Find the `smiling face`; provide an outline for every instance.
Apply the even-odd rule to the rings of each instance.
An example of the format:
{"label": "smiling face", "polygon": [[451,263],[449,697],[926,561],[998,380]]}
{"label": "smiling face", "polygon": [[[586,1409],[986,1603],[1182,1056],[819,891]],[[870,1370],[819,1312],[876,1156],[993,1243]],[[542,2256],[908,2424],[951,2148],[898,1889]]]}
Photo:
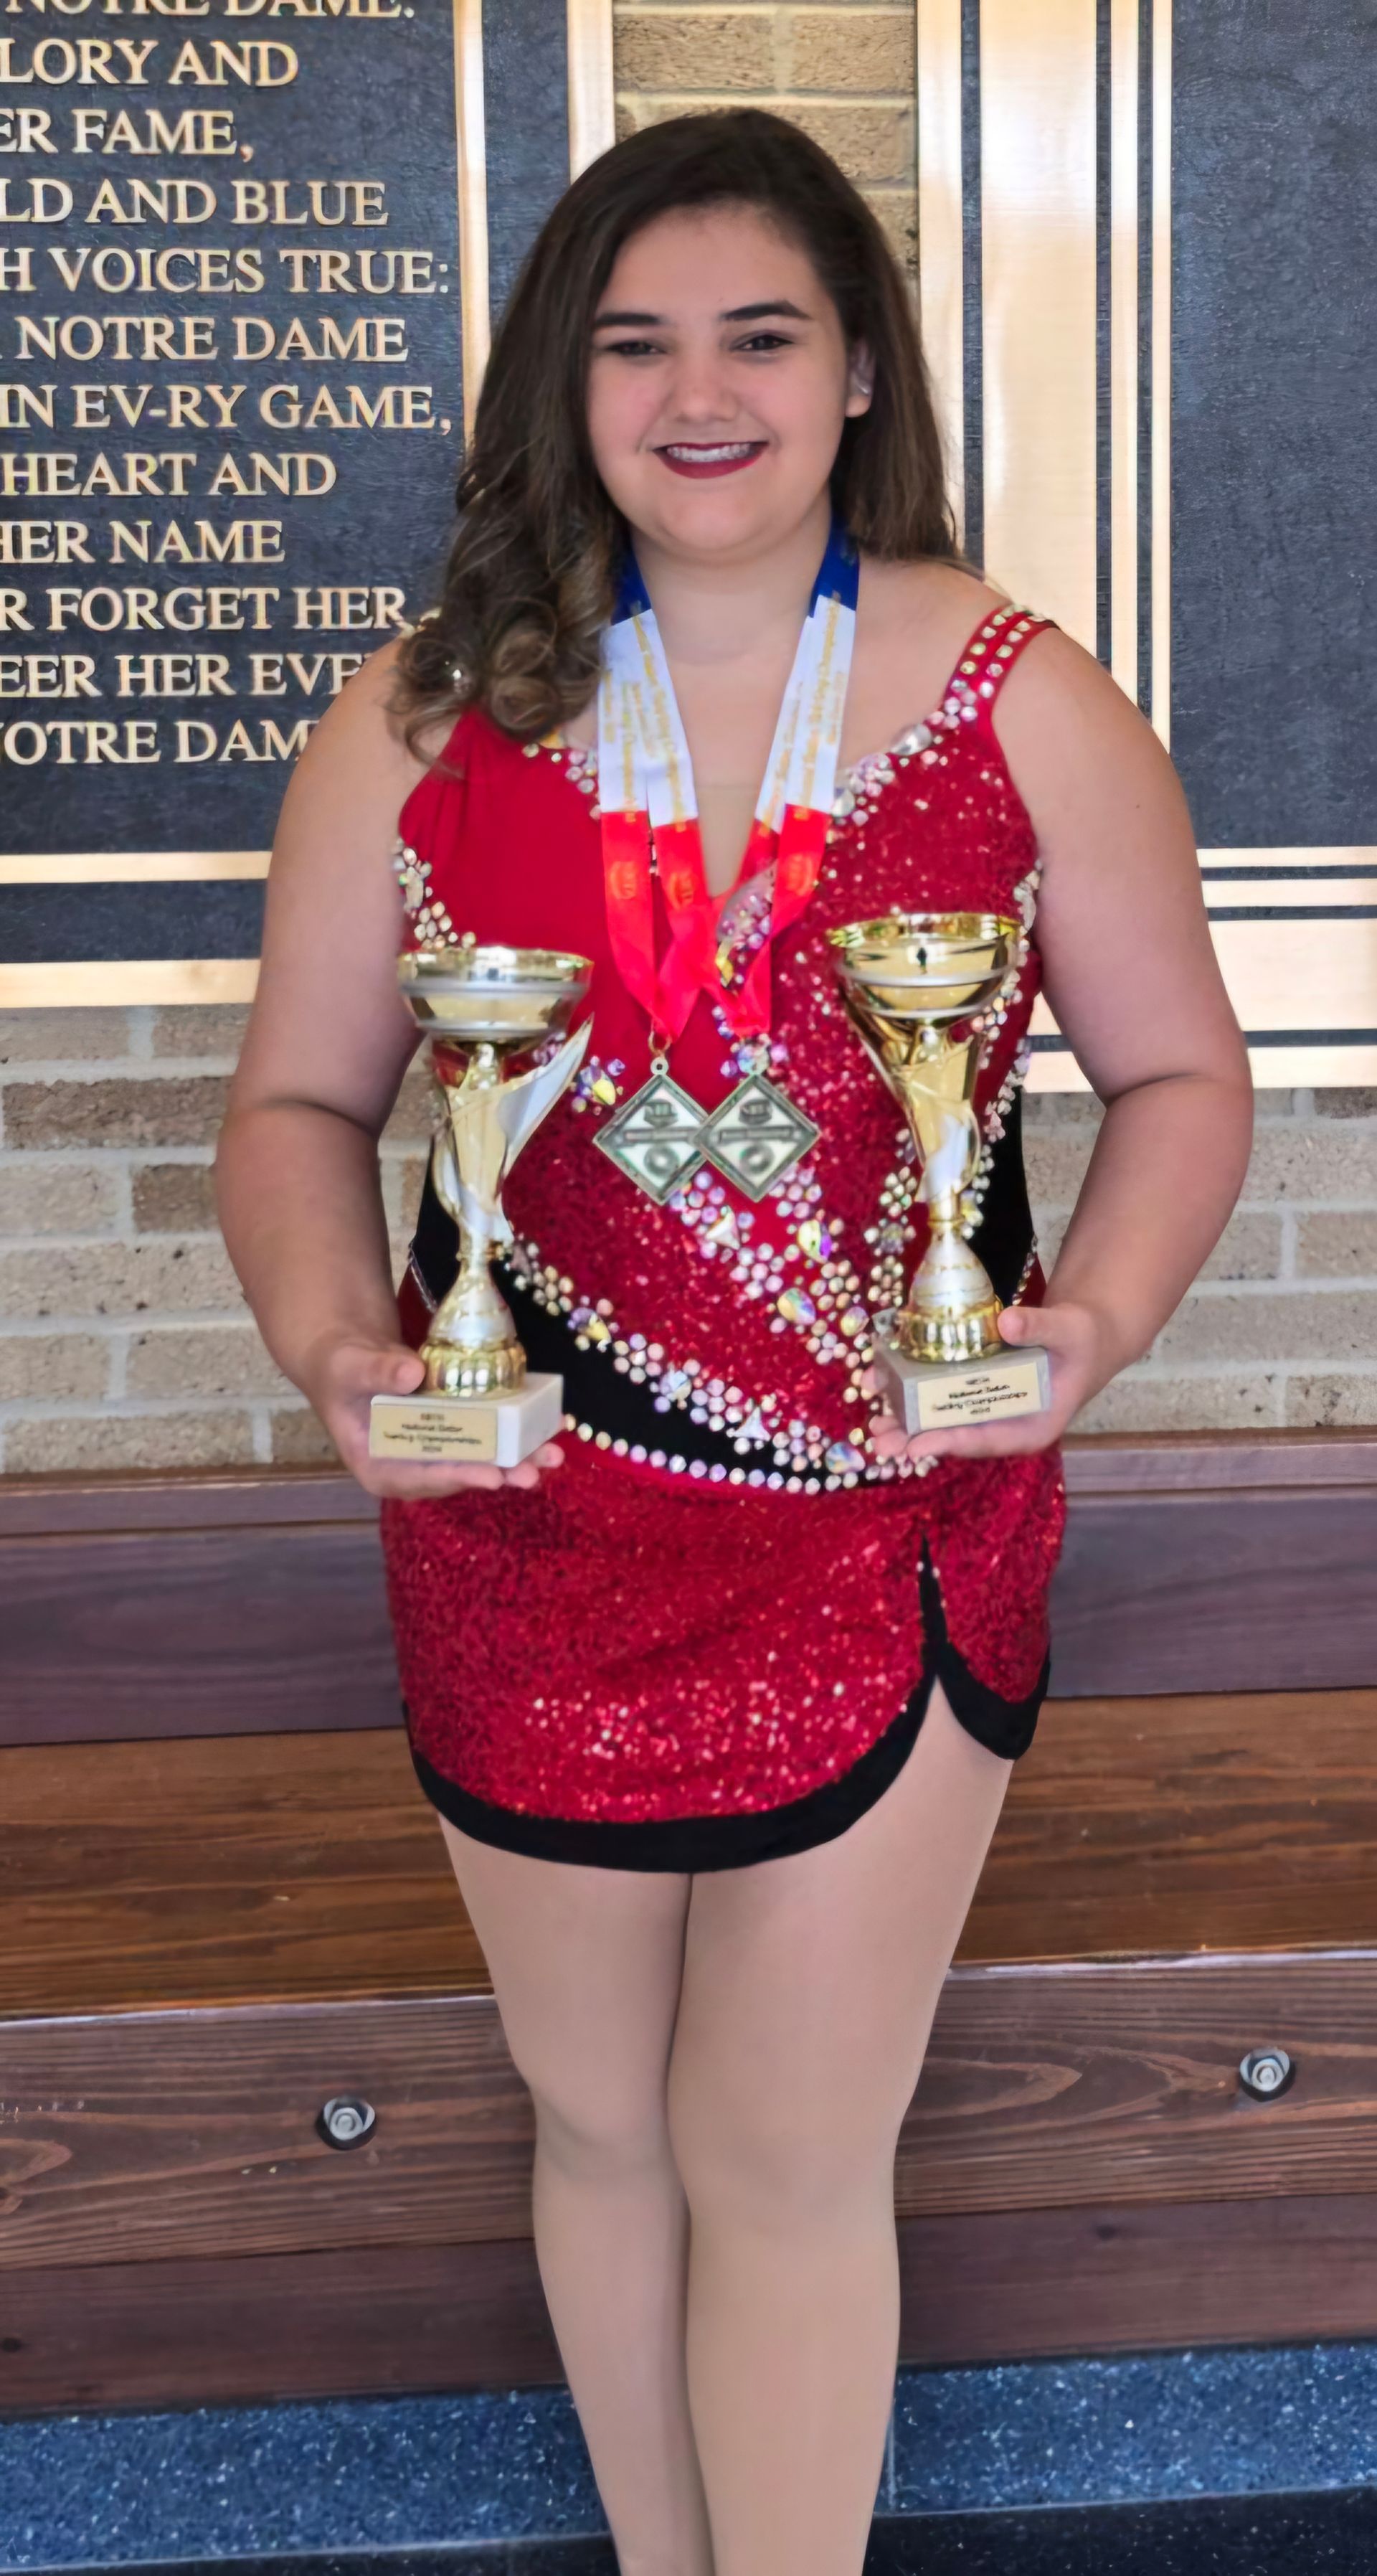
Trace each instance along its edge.
{"label": "smiling face", "polygon": [[596,310],[588,376],[588,431],[598,474],[635,533],[675,557],[745,560],[793,535],[824,499],[845,420],[870,406],[868,352],[847,350],[839,316],[806,254],[752,208],[732,205],[660,216],[622,246]]}

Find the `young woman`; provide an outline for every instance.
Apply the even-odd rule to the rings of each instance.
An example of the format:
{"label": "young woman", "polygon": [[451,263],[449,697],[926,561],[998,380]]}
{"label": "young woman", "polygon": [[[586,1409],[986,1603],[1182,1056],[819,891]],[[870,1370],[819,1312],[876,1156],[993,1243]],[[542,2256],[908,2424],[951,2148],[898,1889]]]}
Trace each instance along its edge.
{"label": "young woman", "polygon": [[[542,2277],[624,2576],[857,2576],[876,2493],[898,2342],[892,2159],[947,1963],[1046,1682],[1045,1604],[1064,1508],[1056,1442],[1077,1410],[1153,1340],[1217,1238],[1241,1180],[1251,1127],[1246,1057],[1213,961],[1182,790],[1147,724],[1081,647],[958,557],[912,314],[873,215],[827,157],[788,124],[756,110],[682,119],[621,142],[573,185],[542,231],[495,339],[439,611],[361,671],[314,735],[287,794],[271,875],[262,981],[220,1153],[224,1229],[265,1338],[364,1485],[379,1495],[409,1727],[538,2117],[533,2216]],[[398,951],[467,938],[590,955],[593,1051],[506,1187],[515,1240],[499,1273],[532,1365],[563,1370],[569,1434],[514,1471],[375,1464],[366,1451],[370,1396],[419,1386],[418,1344],[455,1263],[454,1230],[428,1189],[397,1322],[374,1148],[415,1042],[394,978]],[[1001,1331],[1050,1350],[1053,1402],[1037,1417],[904,1441],[866,1370],[874,1313],[898,1302],[924,1234],[897,1111],[836,1003],[828,929],[897,908],[1020,912],[1031,925],[976,1098],[985,1146],[970,1235],[1006,1301]],[[1107,1111],[1084,1189],[1049,1282],[1038,1267],[1017,1152],[1022,1041],[1039,981]],[[653,832],[602,812],[597,767],[636,716],[607,637],[638,596],[661,640],[664,724],[681,717],[698,813],[652,883]],[[756,1199],[693,1147],[702,1121],[752,1072],[784,1096],[780,1173]],[[644,1085],[666,1070],[685,1100],[678,1186],[598,1147]],[[827,680],[809,804],[790,803],[778,755],[807,655]],[[655,744],[637,740],[637,801]]]}

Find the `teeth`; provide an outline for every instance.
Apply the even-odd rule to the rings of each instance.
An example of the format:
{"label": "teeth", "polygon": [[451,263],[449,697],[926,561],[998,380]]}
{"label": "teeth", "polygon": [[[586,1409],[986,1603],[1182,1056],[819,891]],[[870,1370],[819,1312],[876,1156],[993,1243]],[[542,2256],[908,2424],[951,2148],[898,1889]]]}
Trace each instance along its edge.
{"label": "teeth", "polygon": [[754,442],[739,442],[734,444],[708,447],[670,445],[666,451],[670,456],[689,462],[714,462],[745,456],[751,452]]}

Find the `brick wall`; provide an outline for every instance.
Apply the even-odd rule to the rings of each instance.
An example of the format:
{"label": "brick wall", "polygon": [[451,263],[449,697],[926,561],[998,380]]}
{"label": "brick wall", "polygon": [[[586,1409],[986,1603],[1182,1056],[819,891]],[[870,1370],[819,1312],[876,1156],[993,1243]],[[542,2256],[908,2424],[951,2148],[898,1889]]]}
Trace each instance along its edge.
{"label": "brick wall", "polygon": [[[65,1470],[307,1461],[333,1454],[316,1419],[271,1363],[250,1320],[214,1224],[209,1166],[245,1014],[235,1009],[0,1013],[0,1470],[15,1475]],[[385,1192],[400,1251],[404,1210],[415,1213],[429,1128],[425,1077],[410,1076],[383,1147]]]}
{"label": "brick wall", "polygon": [[[262,1353],[213,1228],[207,1166],[243,1015],[217,1010],[14,1013],[0,1025],[0,1464],[8,1472],[309,1459],[325,1454],[324,1434]],[[1124,1430],[1377,1421],[1377,1093],[1263,1094],[1256,1152],[1243,1204],[1205,1278],[1145,1364],[1105,1392],[1081,1427]],[[914,251],[913,8],[850,0],[831,6],[690,7],[643,0],[616,10],[618,114],[623,131],[691,106],[757,99],[792,115],[834,152],[866,191],[910,270]],[[1028,1162],[1041,1236],[1054,1245],[1094,1142],[1095,1104],[1076,1098],[1030,1102]],[[426,1119],[421,1084],[413,1077],[384,1147],[386,1191],[397,1238],[418,1193]]]}
{"label": "brick wall", "polygon": [[[310,1460],[328,1454],[320,1426],[262,1352],[213,1225],[208,1164],[243,1014],[193,1010],[14,1014],[0,1021],[0,1459],[10,1475],[69,1469]],[[1148,1361],[1105,1392],[1080,1427],[1121,1430],[1377,1421],[1377,1093],[1262,1094],[1257,1145],[1244,1201],[1205,1277]],[[1059,1097],[1029,1103],[1028,1166],[1042,1240],[1055,1245],[1092,1145],[1098,1111],[1088,1099]],[[424,1078],[412,1075],[384,1145],[385,1187],[398,1251],[420,1187],[427,1119]]]}
{"label": "brick wall", "polygon": [[914,6],[875,6],[864,0],[842,0],[842,5],[797,7],[758,0],[733,8],[683,7],[652,0],[650,5],[616,6],[614,36],[619,130],[626,131],[693,108],[753,102],[791,116],[837,158],[873,204],[908,271],[916,267]]}

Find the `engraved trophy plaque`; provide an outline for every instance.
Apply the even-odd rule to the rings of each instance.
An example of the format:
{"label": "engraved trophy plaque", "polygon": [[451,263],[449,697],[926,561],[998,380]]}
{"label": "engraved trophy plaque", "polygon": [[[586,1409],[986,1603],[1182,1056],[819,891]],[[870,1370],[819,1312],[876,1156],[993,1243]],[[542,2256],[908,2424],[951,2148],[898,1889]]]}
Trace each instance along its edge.
{"label": "engraved trophy plaque", "polygon": [[966,1193],[977,1169],[982,1144],[972,1100],[989,1033],[985,1017],[1017,962],[1023,932],[1017,920],[994,914],[902,912],[845,926],[829,932],[844,1006],[873,1061],[902,1106],[922,1170],[921,1196],[929,1218],[929,1243],[888,1337],[875,1339],[875,1367],[885,1399],[905,1433],[978,1425],[1041,1410],[1051,1400],[1048,1354],[1038,1346],[1006,1344],[997,1331],[1002,1301],[965,1235]]}
{"label": "engraved trophy plaque", "polygon": [[432,1175],[441,1203],[459,1228],[459,1266],[454,1282],[436,1310],[420,1352],[427,1373],[416,1394],[374,1396],[370,1419],[370,1455],[435,1462],[517,1465],[557,1432],[563,1419],[562,1381],[557,1375],[528,1373],[513,1318],[491,1275],[490,1259],[513,1239],[501,1202],[502,1183],[525,1144],[574,1078],[591,1034],[590,1018],[549,1058],[512,1077],[507,1064],[561,1034],[590,987],[591,960],[571,953],[478,945],[403,954],[398,963],[399,987],[427,1040],[446,1112],[432,1147]]}

